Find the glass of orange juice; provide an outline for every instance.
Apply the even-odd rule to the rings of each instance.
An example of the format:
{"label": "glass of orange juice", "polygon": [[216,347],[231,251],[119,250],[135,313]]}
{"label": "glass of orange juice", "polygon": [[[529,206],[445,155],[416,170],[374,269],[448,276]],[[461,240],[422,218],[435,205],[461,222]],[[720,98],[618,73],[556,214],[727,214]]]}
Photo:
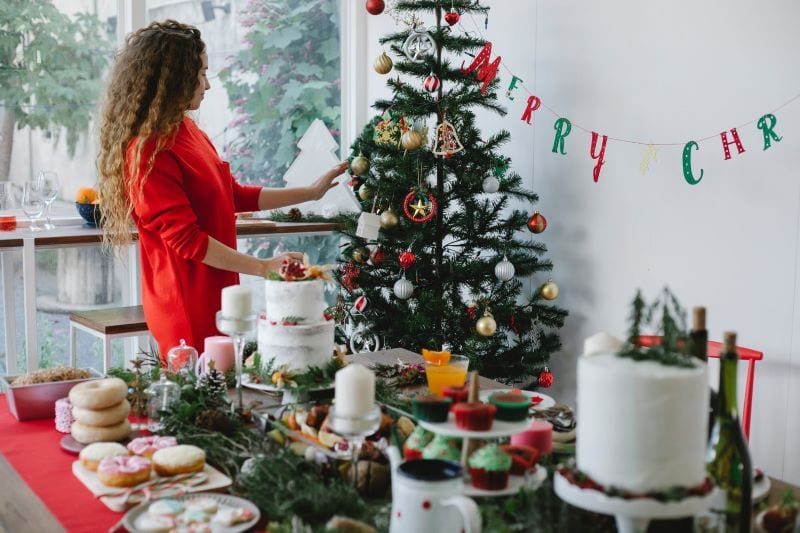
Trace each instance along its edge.
{"label": "glass of orange juice", "polygon": [[451,355],[445,360],[429,359],[425,361],[426,376],[429,390],[433,394],[441,397],[444,388],[450,386],[463,386],[465,383],[469,365],[469,359],[465,356],[455,355]]}

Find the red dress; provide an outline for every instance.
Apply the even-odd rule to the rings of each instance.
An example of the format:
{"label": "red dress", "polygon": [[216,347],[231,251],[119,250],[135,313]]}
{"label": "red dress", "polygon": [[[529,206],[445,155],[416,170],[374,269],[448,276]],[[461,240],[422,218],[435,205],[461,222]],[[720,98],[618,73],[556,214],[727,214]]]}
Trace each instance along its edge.
{"label": "red dress", "polygon": [[[172,143],[156,155],[153,168],[145,183],[142,196],[129,189],[140,245],[143,310],[150,332],[157,342],[163,364],[170,348],[178,345],[181,338],[202,352],[205,337],[219,334],[215,324],[215,314],[221,307],[221,288],[239,283],[238,273],[207,266],[201,262],[206,255],[209,236],[236,250],[235,212],[258,210],[258,198],[262,187],[239,185],[232,176],[228,163],[221,160],[210,140],[189,117],[185,117]],[[142,156],[142,171],[155,143],[147,144]],[[133,140],[127,154],[131,158]]]}

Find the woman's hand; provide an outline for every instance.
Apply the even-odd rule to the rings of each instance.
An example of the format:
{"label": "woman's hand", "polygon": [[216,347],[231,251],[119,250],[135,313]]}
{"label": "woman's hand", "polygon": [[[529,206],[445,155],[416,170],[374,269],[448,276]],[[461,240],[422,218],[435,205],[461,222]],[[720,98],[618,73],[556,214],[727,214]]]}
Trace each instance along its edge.
{"label": "woman's hand", "polygon": [[312,194],[311,200],[317,200],[321,198],[331,189],[340,183],[333,180],[346,171],[349,167],[348,161],[342,161],[320,177],[310,186],[311,196]]}
{"label": "woman's hand", "polygon": [[271,273],[277,273],[286,258],[292,261],[303,263],[303,254],[299,252],[287,252],[276,255],[271,258],[262,260],[264,267],[263,277],[267,277]]}

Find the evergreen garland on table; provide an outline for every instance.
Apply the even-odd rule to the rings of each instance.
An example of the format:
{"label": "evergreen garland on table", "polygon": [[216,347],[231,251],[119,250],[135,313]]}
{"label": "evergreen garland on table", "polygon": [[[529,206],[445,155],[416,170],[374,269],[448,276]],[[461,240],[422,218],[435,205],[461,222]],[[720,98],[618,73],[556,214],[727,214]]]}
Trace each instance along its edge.
{"label": "evergreen garland on table", "polygon": [[[356,235],[358,215],[350,216],[342,232],[346,238],[339,275],[348,309],[363,295],[369,304],[362,313],[350,312],[348,329],[363,338],[380,337],[387,348],[401,347],[418,352],[423,348],[438,350],[447,344],[454,353],[469,354],[472,367],[484,376],[508,381],[534,378],[544,371],[551,355],[561,347],[558,331],[568,314],[535,290],[530,294],[524,290],[523,281],[532,278],[534,288],[545,282],[553,264],[545,258],[545,244],[532,240],[526,228],[539,197],[524,187],[522,176],[510,170],[510,159],[499,152],[511,135],[505,130],[483,135],[477,127],[476,109],[505,115],[497,96],[498,78],[489,83],[485,95],[475,73],[462,73],[461,61],[468,65],[474,60],[466,54],[477,52],[486,42],[442,22],[441,16],[452,8],[465,17],[485,14],[489,9],[476,0],[420,0],[398,2],[393,9],[402,18],[418,17],[435,43],[436,51],[419,63],[409,60],[402,50],[413,29],[404,29],[380,39],[394,60],[394,71],[387,83],[393,97],[375,102],[376,115],[351,146],[350,160],[363,156],[370,161],[368,170],[350,181],[354,190],[366,186],[373,196],[363,195],[362,211],[386,213],[390,206],[400,221],[382,228],[378,239],[368,241]],[[398,144],[400,131],[428,131],[431,138],[445,121],[452,124],[464,149],[447,157],[438,156],[426,147],[408,151]],[[411,191],[413,200],[428,202],[427,192],[435,198],[434,218],[427,222],[411,220],[404,213],[405,198]],[[513,265],[517,277],[501,282],[495,274],[495,267],[505,256]],[[392,290],[403,275],[414,287],[412,297],[403,299]],[[476,332],[477,322],[490,312],[497,326],[494,333]],[[441,82],[436,94],[425,91],[422,82],[433,72]],[[365,261],[364,246],[382,249],[384,261]],[[404,270],[398,265],[398,255],[410,250],[417,260]],[[482,191],[485,178],[499,178],[500,190],[492,194]]]}

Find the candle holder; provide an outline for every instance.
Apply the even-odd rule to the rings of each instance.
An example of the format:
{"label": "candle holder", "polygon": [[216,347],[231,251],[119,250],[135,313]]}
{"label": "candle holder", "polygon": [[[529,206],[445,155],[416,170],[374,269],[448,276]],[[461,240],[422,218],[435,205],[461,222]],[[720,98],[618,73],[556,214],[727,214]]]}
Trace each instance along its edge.
{"label": "candle holder", "polygon": [[234,343],[234,356],[236,380],[237,402],[237,408],[239,412],[243,412],[242,384],[243,352],[245,343],[246,335],[254,330],[257,324],[257,315],[253,314],[242,317],[228,317],[223,315],[221,310],[216,313],[216,323],[218,330],[232,338]]}
{"label": "candle holder", "polygon": [[375,405],[365,413],[359,416],[337,413],[335,404],[330,407],[329,414],[330,427],[336,433],[346,438],[350,446],[351,456],[351,465],[354,487],[358,489],[358,460],[360,452],[366,437],[373,434],[379,429],[381,420],[381,411],[379,407]]}

